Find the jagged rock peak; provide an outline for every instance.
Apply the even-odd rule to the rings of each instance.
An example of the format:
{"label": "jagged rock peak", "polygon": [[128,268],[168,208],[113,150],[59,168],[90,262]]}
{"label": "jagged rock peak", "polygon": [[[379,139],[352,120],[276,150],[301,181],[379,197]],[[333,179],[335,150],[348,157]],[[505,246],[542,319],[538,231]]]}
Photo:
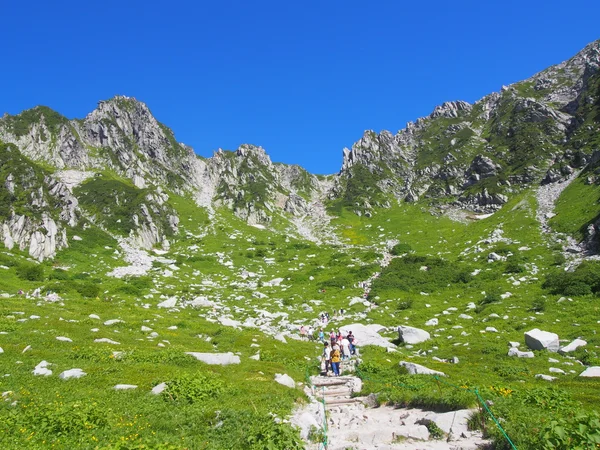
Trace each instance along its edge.
{"label": "jagged rock peak", "polygon": [[246,157],[253,156],[262,164],[267,165],[271,165],[272,163],[269,157],[266,152],[262,147],[249,144],[243,144],[236,150],[236,155],[239,157]]}
{"label": "jagged rock peak", "polygon": [[441,105],[436,106],[434,110],[429,117],[432,118],[444,117],[449,118],[456,118],[460,116],[462,112],[470,112],[472,109],[472,105],[467,102],[463,101],[452,101],[450,102],[445,102]]}

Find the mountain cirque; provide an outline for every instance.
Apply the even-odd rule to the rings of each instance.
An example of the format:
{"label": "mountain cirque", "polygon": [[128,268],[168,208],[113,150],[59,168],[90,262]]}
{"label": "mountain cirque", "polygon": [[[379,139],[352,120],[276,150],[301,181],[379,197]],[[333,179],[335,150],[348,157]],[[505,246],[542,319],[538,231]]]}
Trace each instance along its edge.
{"label": "mountain cirque", "polygon": [[[0,220],[4,247],[0,252],[0,357],[2,363],[0,415],[2,448],[84,447],[133,448],[308,448],[323,444],[321,397],[329,397],[330,448],[443,448],[447,445],[475,447],[485,441],[498,448],[509,448],[499,428],[474,407],[485,404],[519,448],[588,448],[597,439],[598,333],[600,181],[600,44],[597,40],[569,60],[471,103],[446,102],[397,133],[368,131],[344,154],[340,173],[324,176],[310,174],[299,166],[273,163],[262,148],[244,144],[234,152],[219,150],[210,158],[201,158],[184,145],[137,100],[121,96],[102,102],[84,119],[69,120],[44,106],[0,119]],[[300,338],[300,325],[355,332],[360,354],[342,367],[359,375],[332,381],[316,376],[321,345]],[[304,441],[288,423],[299,423]]]}

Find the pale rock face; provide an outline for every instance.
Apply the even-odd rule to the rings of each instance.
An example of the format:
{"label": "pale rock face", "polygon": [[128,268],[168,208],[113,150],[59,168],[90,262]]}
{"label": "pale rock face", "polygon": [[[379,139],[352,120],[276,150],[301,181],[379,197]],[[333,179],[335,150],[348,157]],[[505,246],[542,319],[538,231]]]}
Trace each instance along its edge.
{"label": "pale rock face", "polygon": [[546,349],[552,352],[557,352],[559,349],[559,338],[557,334],[544,331],[538,329],[534,329],[530,331],[525,333],[525,342],[528,347],[533,350],[541,350]]}

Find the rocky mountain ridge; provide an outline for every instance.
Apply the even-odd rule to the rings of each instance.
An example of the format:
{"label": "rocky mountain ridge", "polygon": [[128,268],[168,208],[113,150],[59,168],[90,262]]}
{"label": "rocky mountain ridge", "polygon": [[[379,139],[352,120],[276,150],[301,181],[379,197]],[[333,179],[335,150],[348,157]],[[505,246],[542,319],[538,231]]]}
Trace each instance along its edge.
{"label": "rocky mountain ridge", "polygon": [[[334,214],[345,208],[357,214],[369,215],[396,202],[424,200],[437,205],[449,204],[474,211],[491,212],[503,206],[512,194],[535,183],[557,183],[591,161],[591,156],[600,146],[600,41],[595,41],[567,61],[489,95],[471,105],[463,101],[446,102],[436,107],[430,115],[410,123],[397,133],[368,131],[349,149],[344,149],[340,173],[324,177],[310,174],[299,166],[273,163],[263,148],[245,144],[233,152],[219,149],[212,158],[201,158],[189,147],[177,142],[171,129],[157,121],[144,103],[122,95],[99,103],[97,108],[83,119],[70,120],[42,105],[15,116],[6,115],[0,119],[0,140],[9,156],[2,166],[2,183],[7,188],[1,217],[3,242],[9,247],[16,244],[38,260],[50,257],[67,244],[66,229],[94,225],[123,237],[143,248],[169,245],[169,237],[177,232],[179,219],[169,200],[172,195],[190,198],[210,212],[225,206],[250,224],[267,225],[277,216],[306,228],[301,234],[315,236],[329,219],[324,207]],[[15,168],[11,161],[15,151],[20,152],[19,165],[39,175],[16,182]],[[20,211],[14,190],[21,190],[22,200],[37,211]]]}

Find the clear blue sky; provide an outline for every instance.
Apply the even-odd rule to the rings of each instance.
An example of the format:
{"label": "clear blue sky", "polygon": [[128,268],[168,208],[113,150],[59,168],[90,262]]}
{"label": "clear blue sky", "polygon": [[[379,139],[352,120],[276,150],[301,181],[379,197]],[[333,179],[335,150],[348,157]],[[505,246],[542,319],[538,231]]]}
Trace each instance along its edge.
{"label": "clear blue sky", "polygon": [[108,0],[99,2],[30,0],[2,2],[2,68],[0,72],[0,113],[14,114],[42,103],[71,118],[84,117],[100,101],[121,93],[146,102],[156,117],[174,130],[178,140],[192,146],[198,154],[209,157],[216,148],[234,149],[244,142],[263,146],[275,162],[298,163],[314,173],[334,173],[341,167],[341,149],[359,139],[365,129],[398,131],[410,120],[429,114],[438,103],[457,99],[473,102],[504,85],[523,79],[549,66],[563,61],[600,36],[600,1],[411,1],[285,1],[196,1]]}

